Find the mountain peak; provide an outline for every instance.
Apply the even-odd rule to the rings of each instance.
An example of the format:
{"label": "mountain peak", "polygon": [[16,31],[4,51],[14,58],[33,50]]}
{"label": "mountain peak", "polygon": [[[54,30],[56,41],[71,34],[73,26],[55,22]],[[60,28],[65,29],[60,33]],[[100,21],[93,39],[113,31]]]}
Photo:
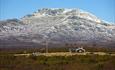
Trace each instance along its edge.
{"label": "mountain peak", "polygon": [[41,8],[43,9],[39,9],[36,13],[35,11],[33,14],[26,15],[27,18],[32,16],[33,17],[41,17],[54,16],[75,16],[81,18],[82,18],[93,21],[99,23],[103,22],[102,21],[102,20],[98,18],[94,15],[90,13],[77,8],[71,8],[73,9],[65,8]]}

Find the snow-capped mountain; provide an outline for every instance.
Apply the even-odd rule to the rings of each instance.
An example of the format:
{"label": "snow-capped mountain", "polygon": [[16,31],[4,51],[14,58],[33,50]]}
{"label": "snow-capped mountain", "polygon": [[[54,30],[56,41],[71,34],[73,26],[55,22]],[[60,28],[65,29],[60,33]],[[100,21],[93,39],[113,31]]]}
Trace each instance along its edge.
{"label": "snow-capped mountain", "polygon": [[49,41],[52,43],[73,43],[71,42],[78,43],[109,43],[110,45],[111,41],[113,44],[115,41],[115,25],[109,24],[100,19],[92,14],[89,13],[79,9],[62,9],[54,8],[52,9],[44,8],[37,11],[32,14],[30,14],[25,16],[19,20],[15,19],[3,21],[0,21],[0,40],[2,43],[8,41],[13,42],[11,41],[30,42],[34,43],[43,44],[41,43],[45,41]]}

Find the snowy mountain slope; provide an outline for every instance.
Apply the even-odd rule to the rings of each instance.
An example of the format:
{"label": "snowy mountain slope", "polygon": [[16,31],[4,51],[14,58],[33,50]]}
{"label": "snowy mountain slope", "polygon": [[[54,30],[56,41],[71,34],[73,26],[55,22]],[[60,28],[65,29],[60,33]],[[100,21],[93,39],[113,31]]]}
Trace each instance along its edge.
{"label": "snowy mountain slope", "polygon": [[47,40],[48,40],[53,43],[66,43],[77,42],[98,43],[105,42],[103,43],[110,42],[115,42],[115,25],[112,25],[105,22],[93,15],[87,12],[83,11],[79,9],[58,9],[52,8],[54,9],[43,8],[32,14],[24,16],[21,20],[0,21],[0,40],[9,40],[9,37],[14,37],[17,41],[28,42],[39,43],[39,44]]}

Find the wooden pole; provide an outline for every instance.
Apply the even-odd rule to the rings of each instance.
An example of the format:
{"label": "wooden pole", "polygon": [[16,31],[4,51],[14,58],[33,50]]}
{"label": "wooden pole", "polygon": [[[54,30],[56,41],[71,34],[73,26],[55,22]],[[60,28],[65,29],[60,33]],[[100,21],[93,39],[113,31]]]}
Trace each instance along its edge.
{"label": "wooden pole", "polygon": [[48,42],[46,40],[46,53],[48,53]]}

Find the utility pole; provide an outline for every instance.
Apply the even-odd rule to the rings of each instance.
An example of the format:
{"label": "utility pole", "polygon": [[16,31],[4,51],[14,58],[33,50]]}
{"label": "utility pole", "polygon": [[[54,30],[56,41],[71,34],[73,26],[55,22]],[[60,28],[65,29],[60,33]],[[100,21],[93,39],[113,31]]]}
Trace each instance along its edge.
{"label": "utility pole", "polygon": [[45,52],[48,53],[48,46],[49,40],[48,36],[44,36],[45,42]]}
{"label": "utility pole", "polygon": [[48,53],[48,41],[46,41],[46,53]]}

